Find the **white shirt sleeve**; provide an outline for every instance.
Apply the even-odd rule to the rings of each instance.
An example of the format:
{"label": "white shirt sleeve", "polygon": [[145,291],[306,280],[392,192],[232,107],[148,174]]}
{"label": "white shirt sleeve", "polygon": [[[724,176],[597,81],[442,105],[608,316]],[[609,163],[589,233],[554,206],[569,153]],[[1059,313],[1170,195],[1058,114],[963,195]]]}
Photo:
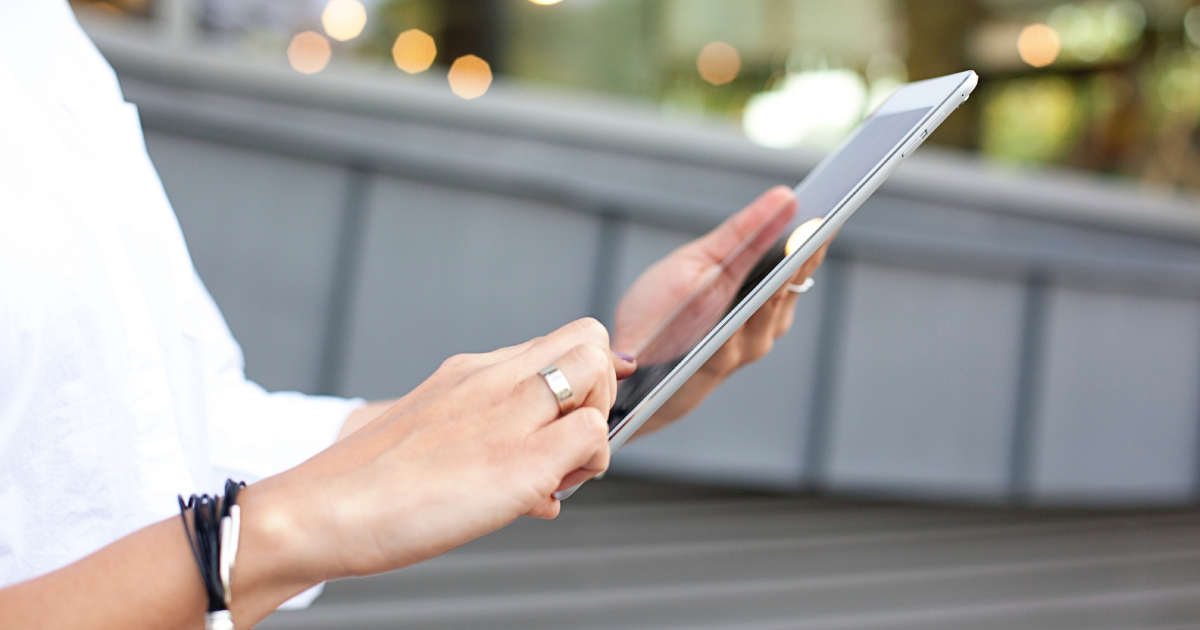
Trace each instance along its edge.
{"label": "white shirt sleeve", "polygon": [[364,400],[305,395],[295,392],[269,392],[245,377],[243,354],[209,293],[193,270],[184,304],[191,304],[194,318],[184,330],[198,336],[206,395],[209,458],[215,478],[207,481],[207,485],[218,488],[227,477],[253,482],[296,466],[332,444],[349,414],[364,404]]}
{"label": "white shirt sleeve", "polygon": [[[146,525],[178,514],[176,495],[220,491],[226,477],[252,482],[291,468],[332,444],[346,417],[364,401],[268,392],[245,378],[242,352],[189,259],[181,231],[146,152],[135,107],[124,102],[114,74],[77,25],[65,0],[2,3],[0,26],[0,308],[0,586],[23,581],[67,565]],[[311,590],[288,603],[304,606],[318,591]]]}
{"label": "white shirt sleeve", "polygon": [[[214,479],[209,482],[214,488],[220,486],[226,477],[252,482],[292,468],[332,444],[336,438],[346,417],[354,410],[365,404],[365,400],[306,395],[295,392],[267,392],[259,385],[245,378],[243,354],[211,296],[193,270],[190,286],[197,318],[195,330],[202,335],[201,344],[205,354],[203,365],[208,383],[207,394],[209,455]],[[323,591],[323,583],[302,592],[278,607],[282,610],[306,609]]]}

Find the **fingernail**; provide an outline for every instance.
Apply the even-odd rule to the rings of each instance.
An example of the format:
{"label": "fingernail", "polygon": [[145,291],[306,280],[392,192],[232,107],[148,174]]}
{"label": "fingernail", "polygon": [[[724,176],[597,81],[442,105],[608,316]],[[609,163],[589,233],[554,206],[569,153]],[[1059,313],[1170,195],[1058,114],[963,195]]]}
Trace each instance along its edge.
{"label": "fingernail", "polygon": [[615,351],[614,350],[614,354],[626,362],[631,363],[635,362],[635,358],[633,356],[623,352]]}

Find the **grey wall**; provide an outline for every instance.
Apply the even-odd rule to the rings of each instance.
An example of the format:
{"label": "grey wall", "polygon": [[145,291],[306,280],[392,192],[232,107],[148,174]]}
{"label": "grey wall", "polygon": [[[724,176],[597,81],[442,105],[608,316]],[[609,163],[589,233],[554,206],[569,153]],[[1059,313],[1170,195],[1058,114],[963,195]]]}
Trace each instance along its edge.
{"label": "grey wall", "polygon": [[415,387],[453,353],[485,351],[526,341],[585,315],[589,306],[591,271],[596,255],[597,218],[554,206],[382,177],[375,182],[368,207],[358,288],[350,321],[344,384],[340,389],[374,397],[394,396]]}
{"label": "grey wall", "polygon": [[996,495],[1007,491],[1011,427],[1015,412],[1022,327],[1022,285],[1015,282],[861,263],[853,265],[846,277],[845,330],[839,376],[832,391],[828,478],[834,486],[865,487],[899,484],[941,491]]}
{"label": "grey wall", "polygon": [[[448,355],[520,342],[583,315],[606,316],[642,268],[711,226],[773,183],[795,183],[816,160],[811,155],[754,148],[728,132],[665,124],[648,114],[552,100],[499,86],[484,99],[469,104],[427,87],[374,78],[309,77],[184,55],[152,54],[98,38],[142,114],[152,155],[184,228],[195,263],[246,351],[249,374],[267,387],[378,397],[399,395],[425,378]],[[1200,376],[1200,210],[1188,203],[1070,174],[1013,173],[923,149],[845,226],[813,291],[801,298],[794,328],[769,357],[738,374],[686,422],[623,449],[615,465],[626,472],[752,486],[1024,501],[1087,502],[1191,502],[1196,488]]]}
{"label": "grey wall", "polygon": [[324,326],[333,282],[346,169],[217,144],[150,130],[146,135],[147,144],[183,228],[193,261],[227,319],[247,358],[249,373],[266,388],[313,391],[319,388]]}
{"label": "grey wall", "polygon": [[1100,498],[1133,494],[1170,499],[1193,492],[1196,466],[1197,385],[1200,381],[1200,358],[1194,350],[1200,346],[1200,306],[1195,299],[1102,292],[1064,287],[1054,292],[1050,298],[1044,354],[1045,372],[1037,407],[1039,422],[1033,434],[1035,458],[1032,463],[1037,492],[1052,496],[1088,495]]}

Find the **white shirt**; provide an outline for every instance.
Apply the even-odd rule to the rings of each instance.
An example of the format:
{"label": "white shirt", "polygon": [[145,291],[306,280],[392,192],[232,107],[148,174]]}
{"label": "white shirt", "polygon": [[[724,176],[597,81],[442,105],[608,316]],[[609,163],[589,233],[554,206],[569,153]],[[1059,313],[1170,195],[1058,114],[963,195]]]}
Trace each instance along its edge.
{"label": "white shirt", "polygon": [[145,149],[136,108],[124,102],[114,73],[80,29],[64,0],[0,0],[0,587],[60,568],[146,525],[178,513],[175,495],[219,491],[226,476],[250,482],[294,466],[332,443],[345,417],[363,401],[267,392],[244,377],[242,353],[192,266],[180,228]]}

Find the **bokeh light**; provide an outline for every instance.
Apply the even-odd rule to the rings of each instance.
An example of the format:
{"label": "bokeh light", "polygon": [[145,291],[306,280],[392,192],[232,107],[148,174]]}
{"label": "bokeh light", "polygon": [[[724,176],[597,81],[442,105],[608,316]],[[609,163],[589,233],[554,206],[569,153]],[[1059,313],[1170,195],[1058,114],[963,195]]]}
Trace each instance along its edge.
{"label": "bokeh light", "polygon": [[869,86],[869,94],[867,112],[872,112],[906,82],[908,78],[904,60],[897,55],[887,52],[880,52],[872,56],[868,62],[865,71],[865,75]]}
{"label": "bokeh light", "polygon": [[982,110],[981,147],[986,155],[1005,161],[1036,163],[1051,161],[1063,157],[1073,146],[1082,130],[1084,118],[1081,114],[1083,105],[1071,81],[1061,76],[1045,76],[1011,81],[995,91]]}
{"label": "bokeh light", "polygon": [[328,64],[332,55],[332,48],[330,42],[322,35],[313,31],[303,31],[293,37],[287,49],[287,56],[292,69],[305,74],[314,74],[323,70]]}
{"label": "bokeh light", "polygon": [[783,148],[803,145],[828,150],[842,140],[862,118],[868,104],[868,89],[862,77],[855,71],[843,68],[805,71],[788,76],[777,89],[753,95],[748,101],[743,118],[743,130],[751,141],[764,146]]}
{"label": "bokeh light", "polygon": [[358,0],[330,0],[326,5],[321,15],[322,24],[328,36],[339,41],[347,41],[360,35],[365,27],[367,20],[367,13],[363,4]]}
{"label": "bokeh light", "polygon": [[1185,14],[1183,23],[1186,36],[1193,46],[1200,47],[1200,5],[1189,9]]}
{"label": "bokeh light", "polygon": [[448,73],[448,80],[452,92],[461,98],[469,100],[477,98],[485,94],[489,88],[493,78],[489,64],[484,60],[474,55],[466,55],[455,60]]}
{"label": "bokeh light", "polygon": [[1192,63],[1178,65],[1167,70],[1162,76],[1159,84],[1158,95],[1163,106],[1168,110],[1174,113],[1189,113],[1194,114],[1200,110],[1200,71]]}
{"label": "bokeh light", "polygon": [[563,0],[530,0],[531,3],[538,5],[552,5],[557,4]]}
{"label": "bokeh light", "polygon": [[1145,29],[1146,19],[1145,11],[1141,5],[1131,0],[1116,0],[1111,2],[1091,2],[1080,4],[1069,3],[1058,6],[1050,12],[1046,23],[1057,31],[1061,39],[1063,52],[1072,59],[1086,63],[1093,63],[1108,59],[1120,58],[1131,50],[1132,45],[1138,41]]}
{"label": "bokeh light", "polygon": [[1146,17],[1145,10],[1142,5],[1131,0],[1118,0],[1108,4],[1105,9],[1103,18],[1106,32],[1112,44],[1118,48],[1127,46],[1134,43],[1140,39],[1146,27]]}
{"label": "bokeh light", "polygon": [[1017,46],[1021,59],[1031,66],[1038,68],[1048,66],[1057,59],[1062,47],[1058,33],[1052,28],[1044,24],[1037,23],[1026,26],[1021,32],[1017,41]]}
{"label": "bokeh light", "polygon": [[1101,16],[1088,8],[1073,4],[1064,4],[1054,9],[1047,20],[1060,34],[1063,45],[1075,59],[1089,63],[1099,60],[1107,50],[1108,39]]}
{"label": "bokeh light", "polygon": [[398,36],[392,49],[393,58],[397,67],[406,72],[412,74],[423,72],[431,66],[436,57],[437,51],[436,44],[432,36],[418,29],[409,29]]}
{"label": "bokeh light", "polygon": [[785,255],[790,255],[801,247],[817,230],[823,222],[823,218],[813,218],[803,223],[796,228],[788,238],[785,244]]}
{"label": "bokeh light", "polygon": [[705,81],[714,85],[723,85],[735,79],[740,71],[742,63],[741,58],[736,48],[722,41],[714,41],[704,46],[697,57],[696,65],[700,75]]}

